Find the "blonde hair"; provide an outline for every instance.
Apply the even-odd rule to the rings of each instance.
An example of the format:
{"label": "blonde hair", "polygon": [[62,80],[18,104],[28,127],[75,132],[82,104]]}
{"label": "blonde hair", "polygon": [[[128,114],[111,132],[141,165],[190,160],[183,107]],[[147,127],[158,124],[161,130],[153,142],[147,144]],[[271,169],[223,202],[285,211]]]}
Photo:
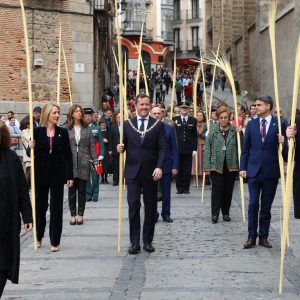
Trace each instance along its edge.
{"label": "blonde hair", "polygon": [[55,106],[60,112],[60,109],[58,105],[50,103],[47,103],[43,108],[41,113],[40,126],[43,127],[47,127],[48,123],[48,121],[50,113]]}

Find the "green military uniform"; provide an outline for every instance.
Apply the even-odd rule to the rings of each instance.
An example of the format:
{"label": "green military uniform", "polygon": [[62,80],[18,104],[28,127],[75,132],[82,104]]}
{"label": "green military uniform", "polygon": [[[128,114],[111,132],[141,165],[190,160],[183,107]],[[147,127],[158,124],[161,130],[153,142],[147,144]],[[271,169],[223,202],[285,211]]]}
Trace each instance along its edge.
{"label": "green military uniform", "polygon": [[[86,198],[88,202],[91,201],[95,202],[98,201],[99,191],[99,176],[94,170],[90,170],[90,180],[87,181],[86,188]],[[89,126],[91,127],[92,133],[95,139],[95,141],[100,143],[100,156],[104,157],[105,153],[104,152],[104,144],[102,135],[100,127],[93,122]]]}

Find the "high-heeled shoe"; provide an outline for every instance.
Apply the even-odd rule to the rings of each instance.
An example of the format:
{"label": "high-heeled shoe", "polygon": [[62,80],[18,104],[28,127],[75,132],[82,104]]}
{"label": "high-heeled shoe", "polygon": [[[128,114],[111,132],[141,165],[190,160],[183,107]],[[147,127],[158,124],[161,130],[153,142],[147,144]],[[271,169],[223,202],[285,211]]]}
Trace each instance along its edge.
{"label": "high-heeled shoe", "polygon": [[59,245],[57,246],[51,246],[51,252],[58,252],[60,250]]}
{"label": "high-heeled shoe", "polygon": [[83,223],[83,217],[80,217],[81,219],[78,218],[77,221],[77,225],[82,225]]}
{"label": "high-heeled shoe", "polygon": [[76,225],[76,218],[74,217],[72,217],[70,221],[70,225]]}

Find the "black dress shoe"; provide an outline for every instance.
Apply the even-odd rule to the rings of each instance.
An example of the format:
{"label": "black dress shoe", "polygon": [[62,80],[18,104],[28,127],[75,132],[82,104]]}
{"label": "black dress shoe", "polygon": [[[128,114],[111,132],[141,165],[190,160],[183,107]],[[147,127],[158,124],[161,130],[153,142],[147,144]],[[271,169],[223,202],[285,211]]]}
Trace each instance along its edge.
{"label": "black dress shoe", "polygon": [[86,202],[91,202],[93,200],[91,199],[87,199]]}
{"label": "black dress shoe", "polygon": [[108,180],[107,179],[103,182],[106,184],[109,184]]}
{"label": "black dress shoe", "polygon": [[143,249],[148,252],[150,253],[155,251],[155,248],[151,245],[153,244],[144,244]]}
{"label": "black dress shoe", "polygon": [[218,222],[218,216],[213,216],[211,220],[213,224],[219,223]]}
{"label": "black dress shoe", "polygon": [[165,222],[169,223],[173,222],[173,219],[169,216],[165,216],[167,217],[163,217],[163,222]]}
{"label": "black dress shoe", "polygon": [[230,216],[228,215],[223,215],[223,221],[228,222],[232,221],[231,220]]}
{"label": "black dress shoe", "polygon": [[142,250],[141,249],[140,245],[131,245],[128,250],[128,254],[133,255],[139,254],[138,253]]}
{"label": "black dress shoe", "polygon": [[262,238],[264,239],[259,239],[259,245],[266,248],[272,248],[272,246],[267,239],[268,238]]}
{"label": "black dress shoe", "polygon": [[190,194],[190,191],[186,190],[187,191],[183,191],[184,194]]}
{"label": "black dress shoe", "polygon": [[244,245],[244,249],[248,249],[253,248],[256,244],[256,239],[252,238],[248,238],[248,239]]}
{"label": "black dress shoe", "polygon": [[183,194],[183,191],[179,190],[178,189],[177,194]]}
{"label": "black dress shoe", "polygon": [[113,183],[113,186],[118,186],[118,183],[114,182],[116,183]]}

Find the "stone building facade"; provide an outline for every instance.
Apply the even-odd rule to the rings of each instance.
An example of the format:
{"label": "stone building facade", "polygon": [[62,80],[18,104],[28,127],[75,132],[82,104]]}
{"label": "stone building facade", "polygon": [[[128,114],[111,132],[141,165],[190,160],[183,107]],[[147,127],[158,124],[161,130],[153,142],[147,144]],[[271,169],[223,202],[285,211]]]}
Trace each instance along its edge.
{"label": "stone building facade", "polygon": [[[235,0],[231,1],[227,0],[206,0],[206,49],[216,51],[219,41],[221,45],[221,50],[230,56],[231,63],[235,78],[239,83],[240,89],[249,91],[250,97],[254,98],[258,94],[268,94],[274,97],[273,71],[268,25],[268,12],[271,0],[249,0],[239,1]],[[286,115],[290,114],[294,75],[294,67],[296,47],[300,31],[300,1],[294,0],[279,0],[278,5],[276,23],[276,43],[279,92],[281,106]]]}
{"label": "stone building facade", "polygon": [[169,45],[173,45],[174,43],[173,33],[171,24],[173,19],[173,0],[157,0],[153,1],[147,0],[125,0],[126,6],[125,10],[120,12],[122,21],[122,44],[124,55],[126,51],[128,69],[137,69],[138,63],[138,53],[135,43],[139,45],[142,24],[144,21],[142,52],[142,56],[145,67],[146,73],[150,73],[151,68],[156,69],[162,66],[166,65],[166,61],[169,53]]}
{"label": "stone building facade", "polygon": [[174,18],[172,26],[173,31],[174,35],[175,46],[171,49],[171,53],[170,58],[173,59],[174,55],[174,47],[176,48],[176,57],[177,65],[185,68],[190,65],[197,65],[197,63],[191,59],[196,59],[196,53],[205,48],[205,44],[204,17],[204,0],[174,0]]}
{"label": "stone building facade", "polygon": [[[84,106],[92,106],[97,107],[100,96],[100,86],[95,90],[94,77],[98,78],[99,74],[94,72],[106,72],[95,67],[94,34],[95,30],[93,1],[81,0],[24,0],[27,21],[29,41],[31,51],[33,100],[35,106],[51,101],[56,102],[59,28],[60,24],[62,28],[62,42],[65,50],[68,69],[70,77],[74,103],[78,103]],[[27,84],[26,61],[21,11],[18,0],[2,0],[0,4],[0,47],[1,51],[0,60],[1,69],[0,82],[0,113],[4,113],[10,110],[23,114],[28,112],[27,100],[28,102]],[[64,63],[62,56],[61,75],[61,98],[62,109],[65,113],[69,107],[69,93]],[[103,54],[97,52],[99,56]]]}

